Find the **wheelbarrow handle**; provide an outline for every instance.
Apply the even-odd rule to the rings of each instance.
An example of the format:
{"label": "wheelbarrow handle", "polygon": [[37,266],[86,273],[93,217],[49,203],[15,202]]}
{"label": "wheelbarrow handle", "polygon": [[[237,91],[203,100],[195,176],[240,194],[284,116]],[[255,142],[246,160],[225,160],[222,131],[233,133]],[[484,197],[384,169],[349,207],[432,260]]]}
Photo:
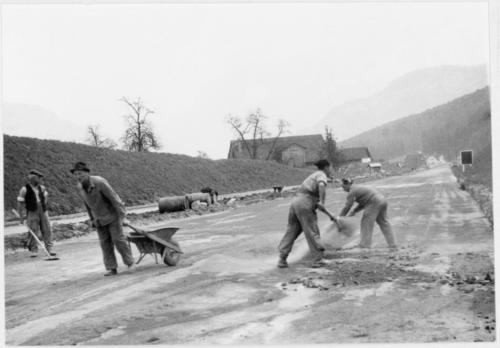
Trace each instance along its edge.
{"label": "wheelbarrow handle", "polygon": [[129,227],[134,231],[143,235],[146,235],[146,232],[144,230],[137,227],[125,221],[123,221],[122,224],[124,226]]}

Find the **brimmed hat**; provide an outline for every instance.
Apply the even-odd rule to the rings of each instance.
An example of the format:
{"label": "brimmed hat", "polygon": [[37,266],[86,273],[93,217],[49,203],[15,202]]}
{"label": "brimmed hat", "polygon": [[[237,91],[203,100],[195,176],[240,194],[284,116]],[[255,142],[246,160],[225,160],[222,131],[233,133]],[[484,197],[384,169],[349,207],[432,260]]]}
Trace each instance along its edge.
{"label": "brimmed hat", "polygon": [[330,166],[330,162],[328,160],[324,159],[320,159],[313,164],[320,169],[322,169]]}
{"label": "brimmed hat", "polygon": [[86,163],[82,162],[78,162],[73,166],[75,167],[71,169],[70,172],[73,173],[76,171],[81,171],[90,172],[89,168],[87,167]]}
{"label": "brimmed hat", "polygon": [[35,169],[31,169],[33,170],[30,170],[29,174],[35,175],[41,178],[45,176],[42,173]]}

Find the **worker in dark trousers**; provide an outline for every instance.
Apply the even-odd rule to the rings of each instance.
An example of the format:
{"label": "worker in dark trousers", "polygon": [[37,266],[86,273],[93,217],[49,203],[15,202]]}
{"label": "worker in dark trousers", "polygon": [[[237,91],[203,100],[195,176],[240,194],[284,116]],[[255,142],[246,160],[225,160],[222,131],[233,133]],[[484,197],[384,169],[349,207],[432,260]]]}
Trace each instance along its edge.
{"label": "worker in dark trousers", "polygon": [[98,234],[103,256],[104,265],[107,271],[104,275],[111,276],[117,274],[117,262],[114,251],[114,246],[121,255],[124,263],[131,269],[134,267],[134,261],[131,250],[123,231],[122,223],[126,215],[125,206],[120,198],[105,179],[99,176],[90,176],[90,171],[86,164],[82,162],[77,162],[71,171],[76,177],[78,181],[78,191],[84,202],[90,218],[93,224],[97,229]]}
{"label": "worker in dark trousers", "polygon": [[[33,169],[28,173],[28,183],[21,188],[17,200],[17,210],[20,215],[20,221],[22,225],[24,220],[23,215],[23,205],[26,211],[26,221],[27,225],[37,236],[41,235],[47,250],[52,257],[57,254],[53,251],[52,234],[47,211],[47,206],[48,194],[45,186],[40,183],[44,175],[38,171]],[[38,253],[38,244],[34,237],[28,231],[27,243],[28,249],[31,253],[30,257],[36,257]]]}
{"label": "worker in dark trousers", "polygon": [[[340,214],[340,216],[353,216],[359,211],[364,210],[361,222],[361,240],[357,248],[370,248],[372,243],[372,237],[375,221],[378,224],[382,232],[389,247],[394,250],[397,248],[392,227],[387,217],[388,202],[382,194],[373,188],[362,186],[353,186],[353,180],[345,178],[342,181],[342,188],[348,193],[345,205]],[[349,212],[355,201],[357,205],[349,214]]]}
{"label": "worker in dark trousers", "polygon": [[278,245],[279,255],[278,267],[283,268],[288,267],[287,258],[292,249],[294,242],[303,231],[309,247],[313,259],[312,267],[319,267],[326,264],[323,258],[323,254],[324,248],[321,242],[317,219],[316,209],[326,210],[324,206],[326,195],[327,178],[330,174],[330,164],[328,160],[322,159],[315,163],[318,170],[305,179],[299,188],[297,195],[293,200],[289,210],[287,231]]}

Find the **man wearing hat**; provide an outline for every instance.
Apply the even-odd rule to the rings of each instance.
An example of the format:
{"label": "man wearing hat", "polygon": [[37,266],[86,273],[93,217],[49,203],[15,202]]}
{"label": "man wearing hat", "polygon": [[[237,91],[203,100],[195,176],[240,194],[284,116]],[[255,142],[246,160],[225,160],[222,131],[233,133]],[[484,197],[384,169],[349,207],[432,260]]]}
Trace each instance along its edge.
{"label": "man wearing hat", "polygon": [[[48,194],[45,186],[41,185],[41,179],[45,176],[37,170],[33,169],[28,173],[28,183],[21,188],[17,200],[18,201],[17,210],[20,215],[20,222],[23,223],[23,205],[26,211],[26,221],[28,226],[37,236],[41,235],[47,250],[51,256],[55,256],[56,254],[52,249],[53,246],[51,228],[47,211],[47,200]],[[34,237],[29,232],[28,234],[27,241],[28,249],[31,253],[31,257],[36,257],[38,253],[38,245]]]}
{"label": "man wearing hat", "polygon": [[287,231],[278,245],[279,255],[278,267],[283,268],[288,267],[287,258],[292,249],[294,242],[303,231],[313,258],[313,267],[319,267],[325,264],[323,257],[324,248],[321,242],[317,219],[316,208],[326,212],[325,205],[327,178],[330,174],[330,163],[325,158],[315,163],[318,170],[305,179],[299,188],[297,196],[293,200],[289,210]]}
{"label": "man wearing hat", "polygon": [[126,215],[125,206],[121,199],[105,179],[99,176],[91,176],[90,171],[86,164],[82,162],[78,162],[70,172],[74,174],[78,181],[78,191],[84,202],[90,218],[93,224],[97,229],[99,240],[103,255],[104,266],[108,272],[103,275],[110,276],[117,274],[117,262],[114,250],[115,247],[121,255],[124,264],[131,268],[134,264],[134,259],[129,245],[123,232],[122,223]]}
{"label": "man wearing hat", "polygon": [[[345,215],[353,216],[359,211],[364,210],[361,222],[361,240],[358,246],[360,248],[371,248],[373,230],[375,222],[378,224],[390,249],[397,249],[395,239],[390,222],[387,217],[387,213],[388,203],[385,197],[381,193],[374,189],[366,186],[353,186],[353,181],[345,177],[342,181],[342,188],[348,193],[345,205],[339,216],[347,216]],[[355,201],[358,205],[349,213],[349,212]]]}

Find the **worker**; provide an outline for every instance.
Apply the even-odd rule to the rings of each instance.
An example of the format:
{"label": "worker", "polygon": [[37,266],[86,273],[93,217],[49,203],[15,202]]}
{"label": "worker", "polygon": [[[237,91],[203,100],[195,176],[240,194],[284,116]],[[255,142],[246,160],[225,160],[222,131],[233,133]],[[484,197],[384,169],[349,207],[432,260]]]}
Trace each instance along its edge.
{"label": "worker", "polygon": [[283,268],[288,267],[287,258],[292,249],[294,242],[303,231],[313,259],[312,267],[320,267],[326,264],[323,258],[323,254],[324,248],[321,242],[317,219],[316,209],[326,212],[325,205],[327,179],[330,174],[330,163],[325,159],[321,159],[314,164],[319,169],[306,178],[299,188],[296,196],[293,200],[289,210],[287,231],[278,245],[279,255],[278,267]]}
{"label": "worker", "polygon": [[84,202],[92,224],[96,227],[103,255],[104,265],[107,271],[104,276],[112,276],[117,274],[117,263],[114,250],[114,246],[121,255],[123,262],[129,269],[133,269],[134,265],[134,260],[130,246],[123,232],[122,223],[126,215],[125,207],[121,199],[105,179],[99,176],[90,176],[90,170],[84,162],[79,162],[69,171],[74,174],[78,181],[78,191]]}
{"label": "worker", "polygon": [[[57,255],[53,250],[52,235],[51,228],[47,211],[48,193],[45,187],[41,182],[44,175],[35,168],[28,173],[28,183],[22,187],[17,198],[17,210],[19,214],[20,222],[23,225],[24,219],[23,206],[26,213],[26,223],[33,233],[39,237],[41,235],[48,253],[52,256]],[[34,237],[28,231],[27,240],[27,246],[32,258],[38,256],[38,244]]]}
{"label": "worker", "polygon": [[[390,249],[395,250],[397,249],[394,236],[391,225],[387,217],[387,213],[388,203],[385,197],[379,192],[372,188],[364,186],[353,186],[353,181],[347,177],[342,180],[342,187],[344,191],[348,192],[344,208],[340,211],[340,216],[353,216],[359,211],[364,210],[361,222],[361,240],[357,248],[370,248],[372,243],[372,237],[374,224],[376,221],[381,230]],[[349,212],[355,201],[357,205],[349,214]]]}

